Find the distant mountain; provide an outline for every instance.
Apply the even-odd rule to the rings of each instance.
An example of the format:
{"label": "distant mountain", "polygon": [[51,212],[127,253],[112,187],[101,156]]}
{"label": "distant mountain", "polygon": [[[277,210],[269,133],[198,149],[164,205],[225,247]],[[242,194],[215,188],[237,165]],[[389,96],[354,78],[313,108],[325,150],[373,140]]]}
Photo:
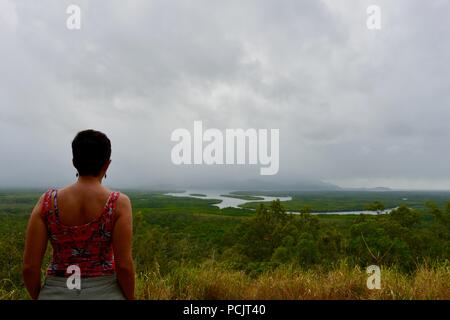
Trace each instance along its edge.
{"label": "distant mountain", "polygon": [[228,190],[237,191],[235,190],[248,191],[356,191],[377,192],[392,191],[392,189],[385,187],[363,188],[343,188],[337,185],[316,179],[300,177],[295,180],[286,181],[282,180],[276,180],[269,178],[262,177],[257,179],[237,180],[226,180],[222,179],[217,181],[215,180],[199,180],[195,182],[187,182],[178,184],[174,183],[155,183],[154,185],[146,187],[136,187],[132,189],[141,189],[157,191],[166,190],[170,191],[179,190],[195,189],[202,190]]}
{"label": "distant mountain", "polygon": [[187,188],[208,189],[246,190],[261,191],[333,191],[343,190],[339,186],[318,180],[308,179],[304,179],[294,182],[283,182],[260,179],[248,179],[250,180],[238,181],[225,181],[215,182],[214,184],[201,182],[186,186]]}
{"label": "distant mountain", "polygon": [[387,191],[392,191],[392,189],[391,188],[383,187],[374,187],[372,188],[344,188],[341,190],[354,191]]}

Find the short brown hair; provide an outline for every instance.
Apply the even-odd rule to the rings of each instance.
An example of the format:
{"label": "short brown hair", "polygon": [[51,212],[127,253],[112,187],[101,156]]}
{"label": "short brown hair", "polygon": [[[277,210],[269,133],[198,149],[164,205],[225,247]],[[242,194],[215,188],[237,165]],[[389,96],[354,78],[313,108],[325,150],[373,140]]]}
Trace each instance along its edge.
{"label": "short brown hair", "polygon": [[79,176],[96,176],[100,174],[102,168],[109,159],[110,161],[111,151],[111,143],[108,137],[104,133],[90,129],[79,132],[75,137],[72,143],[73,164],[78,171]]}

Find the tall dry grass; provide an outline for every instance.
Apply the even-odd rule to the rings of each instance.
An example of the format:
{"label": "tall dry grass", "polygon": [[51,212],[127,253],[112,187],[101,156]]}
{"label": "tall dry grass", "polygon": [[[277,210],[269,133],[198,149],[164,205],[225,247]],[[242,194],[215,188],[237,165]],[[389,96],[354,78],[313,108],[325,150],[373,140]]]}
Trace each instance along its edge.
{"label": "tall dry grass", "polygon": [[[350,267],[345,263],[339,264],[331,270],[315,269],[307,269],[303,270],[292,266],[284,266],[272,271],[264,273],[256,277],[252,277],[241,271],[230,270],[213,262],[209,262],[197,267],[181,267],[163,276],[157,271],[137,274],[137,298],[157,300],[189,299],[200,300],[206,299],[215,300],[259,300],[299,300],[303,299],[312,300],[321,299],[344,300],[377,299],[430,299],[434,300],[445,299],[450,299],[450,262],[431,265],[420,265],[414,273],[409,275],[394,268],[381,267],[381,290],[369,290],[366,285],[367,277],[365,270],[358,267]],[[16,286],[10,280],[0,280],[0,300],[23,299],[29,299],[24,286]]]}
{"label": "tall dry grass", "polygon": [[450,299],[450,265],[446,263],[432,266],[419,266],[416,272],[410,275],[405,274],[393,268],[381,268],[381,290],[369,290],[366,285],[367,275],[365,271],[357,267],[349,267],[344,263],[339,265],[331,271],[315,270],[303,270],[286,266],[253,278],[240,271],[227,270],[215,264],[208,263],[196,268],[186,268],[175,270],[165,277],[156,272],[138,275],[137,292],[139,299],[252,299],[277,299],[281,300],[316,299],[352,300],[367,299]]}

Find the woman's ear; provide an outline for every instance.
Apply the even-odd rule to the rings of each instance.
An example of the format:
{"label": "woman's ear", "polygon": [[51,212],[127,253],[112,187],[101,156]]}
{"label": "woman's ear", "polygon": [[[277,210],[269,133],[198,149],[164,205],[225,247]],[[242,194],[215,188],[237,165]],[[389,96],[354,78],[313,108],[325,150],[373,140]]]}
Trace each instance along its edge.
{"label": "woman's ear", "polygon": [[104,164],[103,171],[104,172],[106,173],[108,169],[110,164],[111,164],[111,160],[109,160]]}

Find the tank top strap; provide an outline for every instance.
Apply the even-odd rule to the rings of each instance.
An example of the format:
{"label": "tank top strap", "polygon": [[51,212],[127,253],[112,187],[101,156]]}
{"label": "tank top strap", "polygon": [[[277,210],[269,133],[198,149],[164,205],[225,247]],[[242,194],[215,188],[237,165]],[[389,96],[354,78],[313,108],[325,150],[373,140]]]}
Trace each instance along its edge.
{"label": "tank top strap", "polygon": [[60,224],[59,210],[58,205],[57,189],[54,189],[53,192],[54,193],[53,200],[53,207],[55,222],[58,224]]}
{"label": "tank top strap", "polygon": [[105,212],[111,217],[117,205],[117,201],[120,195],[120,192],[111,192],[111,193],[108,199],[105,209],[106,209]]}
{"label": "tank top strap", "polygon": [[55,189],[49,189],[45,192],[40,213],[42,218],[46,219],[47,221],[48,217],[52,210],[52,194],[57,190]]}

